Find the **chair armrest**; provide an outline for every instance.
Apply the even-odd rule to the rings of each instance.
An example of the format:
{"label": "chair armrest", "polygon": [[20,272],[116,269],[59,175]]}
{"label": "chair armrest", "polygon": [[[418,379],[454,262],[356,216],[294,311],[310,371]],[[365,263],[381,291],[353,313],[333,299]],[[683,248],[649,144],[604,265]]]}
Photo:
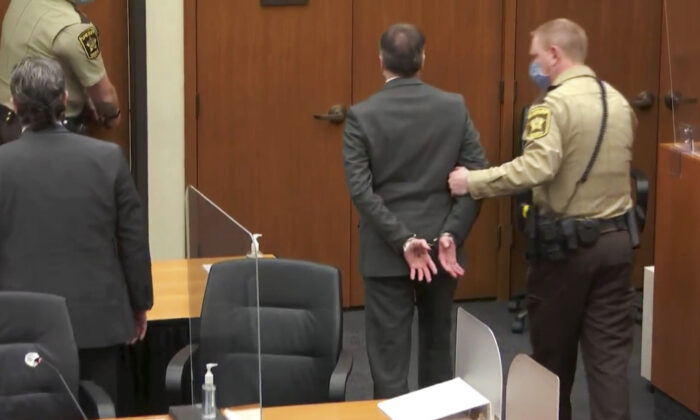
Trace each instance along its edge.
{"label": "chair armrest", "polygon": [[182,387],[184,374],[189,372],[188,368],[191,362],[191,356],[198,349],[198,344],[191,344],[182,348],[172,357],[167,366],[165,378],[165,387],[167,399],[169,405],[178,405],[183,403],[183,394]]}
{"label": "chair armrest", "polygon": [[353,360],[352,355],[343,349],[340,354],[335,368],[330,377],[329,392],[329,401],[345,401],[346,386],[348,378],[353,366]]}
{"label": "chair armrest", "polygon": [[92,415],[96,415],[99,418],[115,418],[116,414],[114,405],[108,394],[97,384],[91,381],[85,380],[81,380],[79,384],[79,393],[83,394],[86,398],[84,400],[90,404],[87,411]]}

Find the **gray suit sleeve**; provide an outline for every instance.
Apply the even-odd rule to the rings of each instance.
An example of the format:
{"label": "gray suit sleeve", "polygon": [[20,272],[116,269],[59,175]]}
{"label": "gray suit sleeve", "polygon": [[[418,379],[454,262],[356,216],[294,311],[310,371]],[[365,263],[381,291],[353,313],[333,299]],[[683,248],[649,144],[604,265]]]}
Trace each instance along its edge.
{"label": "gray suit sleeve", "polygon": [[371,224],[383,239],[387,241],[398,254],[403,252],[402,246],[412,233],[398,217],[386,207],[381,197],[374,192],[373,188],[369,154],[365,136],[355,115],[351,110],[348,114],[344,129],[343,142],[343,157],[347,183],[352,201],[363,219]]}
{"label": "gray suit sleeve", "polygon": [[[443,226],[442,232],[451,233],[458,245],[462,244],[466,239],[477,217],[480,210],[481,202],[473,199],[469,194],[460,196],[454,198],[453,205],[447,217]],[[471,119],[467,110],[464,125],[464,135],[459,157],[458,164],[469,169],[482,169],[488,166],[488,162],[485,156],[485,152],[480,142],[480,136]]]}
{"label": "gray suit sleeve", "polygon": [[117,210],[116,240],[118,253],[126,281],[132,310],[137,311],[150,309],[153,304],[153,295],[150,254],[144,212],[126,160],[119,148],[118,151],[119,166],[117,172],[115,191]]}

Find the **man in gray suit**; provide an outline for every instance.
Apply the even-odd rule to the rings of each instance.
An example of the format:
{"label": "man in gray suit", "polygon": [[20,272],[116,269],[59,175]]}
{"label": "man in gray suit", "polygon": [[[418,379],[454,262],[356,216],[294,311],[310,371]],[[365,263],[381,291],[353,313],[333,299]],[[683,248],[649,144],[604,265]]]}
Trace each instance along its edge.
{"label": "man in gray suit", "polygon": [[118,145],[71,133],[60,124],[67,99],[64,76],[60,64],[48,58],[25,58],[16,66],[11,79],[12,102],[24,131],[19,140],[0,146],[0,290],[20,290],[65,296],[79,353],[81,378],[96,381],[117,402],[117,369],[120,351],[124,344],[143,338],[146,331],[146,311],[152,307],[153,298],[149,248],[143,210],[126,161]]}
{"label": "man in gray suit", "polygon": [[[410,356],[411,332],[414,304],[418,307],[419,327],[419,387],[424,387],[453,378],[450,346],[452,304],[457,278],[463,274],[464,258],[462,246],[478,214],[480,203],[467,196],[451,197],[446,180],[455,164],[473,168],[485,168],[488,162],[461,95],[444,92],[422,82],[417,76],[424,62],[424,37],[415,26],[407,24],[397,24],[388,28],[380,40],[380,64],[386,81],[384,89],[350,109],[345,127],[343,155],[348,186],[354,204],[360,215],[360,249],[359,262],[365,288],[366,337],[375,398],[388,398],[408,392],[407,378]],[[440,268],[432,261],[436,254],[440,262]]]}

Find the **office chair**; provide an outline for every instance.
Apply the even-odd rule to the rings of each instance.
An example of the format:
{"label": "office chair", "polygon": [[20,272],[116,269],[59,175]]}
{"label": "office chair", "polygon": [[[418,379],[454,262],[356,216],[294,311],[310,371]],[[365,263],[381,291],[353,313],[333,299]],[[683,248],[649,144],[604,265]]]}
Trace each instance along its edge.
{"label": "office chair", "polygon": [[[310,262],[284,259],[261,259],[257,261],[259,276],[260,328],[262,387],[262,406],[291,405],[344,400],[347,379],[352,367],[352,356],[342,350],[342,317],[340,272],[335,268]],[[204,371],[203,366],[207,363],[219,363],[214,370],[218,406],[231,406],[260,403],[258,372],[258,328],[256,288],[256,260],[233,260],[213,265],[210,272],[202,308],[199,346],[183,349],[171,359],[166,376],[166,385],[171,405],[186,402],[187,388],[186,368],[193,352],[195,401],[199,395]]]}
{"label": "office chair", "polygon": [[[0,373],[0,419],[78,419],[81,415],[72,397],[83,396],[88,406],[82,408],[91,417],[108,418],[115,417],[115,409],[109,397],[99,386],[92,382],[79,380],[79,368],[78,353],[65,301],[62,297],[46,294],[23,292],[0,292]],[[35,351],[44,361],[33,369],[25,363],[25,354]],[[64,385],[61,376],[66,380]],[[71,396],[66,389],[70,389]]]}

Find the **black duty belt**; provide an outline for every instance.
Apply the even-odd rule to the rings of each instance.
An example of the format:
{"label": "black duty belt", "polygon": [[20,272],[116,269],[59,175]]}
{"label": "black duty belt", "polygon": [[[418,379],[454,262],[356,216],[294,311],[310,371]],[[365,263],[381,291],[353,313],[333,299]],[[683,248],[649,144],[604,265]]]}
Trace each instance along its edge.
{"label": "black duty belt", "polygon": [[608,219],[598,219],[600,225],[601,233],[613,231],[618,231],[627,230],[628,226],[625,214],[619,216]]}

